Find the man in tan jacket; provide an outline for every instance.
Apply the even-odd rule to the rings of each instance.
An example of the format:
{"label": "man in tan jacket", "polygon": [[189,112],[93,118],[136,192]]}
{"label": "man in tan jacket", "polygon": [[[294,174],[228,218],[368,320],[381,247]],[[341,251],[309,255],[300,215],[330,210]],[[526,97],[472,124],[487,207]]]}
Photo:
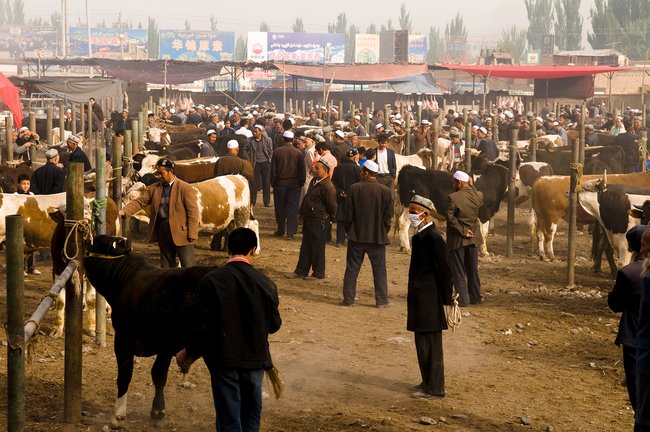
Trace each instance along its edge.
{"label": "man in tan jacket", "polygon": [[177,255],[183,268],[196,265],[193,245],[198,237],[199,214],[198,209],[196,191],[192,186],[176,177],[174,173],[174,163],[168,159],[161,159],[157,162],[155,175],[159,178],[160,182],[153,184],[146,189],[142,196],[131,202],[120,211],[120,215],[124,217],[132,215],[145,207],[149,206],[149,213],[150,221],[147,236],[147,242],[158,242],[161,256],[161,267],[175,267]]}

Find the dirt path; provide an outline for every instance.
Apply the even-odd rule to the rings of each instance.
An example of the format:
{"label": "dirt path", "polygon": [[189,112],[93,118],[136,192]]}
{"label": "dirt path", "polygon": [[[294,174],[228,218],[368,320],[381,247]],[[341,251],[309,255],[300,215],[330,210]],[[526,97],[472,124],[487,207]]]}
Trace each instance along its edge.
{"label": "dirt path", "polygon": [[[619,317],[608,310],[605,297],[614,281],[592,275],[587,257],[590,243],[587,235],[578,236],[577,289],[564,290],[566,265],[563,261],[544,263],[529,254],[525,210],[517,211],[516,259],[505,259],[505,209],[498,214],[496,234],[489,237],[488,248],[497,254],[480,260],[480,271],[486,303],[464,309],[463,321],[458,331],[444,333],[447,396],[443,399],[424,401],[412,399],[410,387],[420,382],[412,334],[406,331],[406,283],[409,255],[400,252],[395,238],[388,251],[389,294],[394,306],[386,309],[373,308],[372,278],[367,260],[360,274],[357,306],[349,308],[339,306],[346,248],[327,247],[327,279],[318,282],[288,279],[283,275],[294,270],[300,240],[289,241],[272,238],[272,209],[261,209],[262,253],[254,264],[269,274],[279,287],[283,328],[271,338],[271,352],[286,384],[282,399],[265,398],[263,431],[521,431],[631,431],[633,414],[627,402],[620,350],[613,343]],[[214,414],[207,370],[200,361],[185,378],[173,366],[166,391],[167,417],[156,425],[148,418],[153,392],[149,372],[153,359],[138,359],[130,389],[127,423],[128,431],[214,431]],[[33,348],[32,361],[27,368],[27,431],[62,430],[63,340],[41,335]],[[80,430],[101,431],[110,417],[115,395],[116,368],[111,336],[107,347],[85,344],[83,381],[84,415]],[[27,278],[27,302],[30,312],[47,288],[49,268],[42,266],[43,275]],[[223,263],[226,255],[208,251],[209,239],[203,236],[199,242],[199,262]],[[563,259],[566,252],[566,225],[561,225],[556,244],[557,255]],[[135,250],[156,256],[157,247],[138,242]],[[6,350],[1,350],[0,381],[6,382]],[[0,316],[6,321],[6,296],[0,293]],[[437,425],[420,425],[421,417],[430,417]],[[51,313],[42,330],[47,333],[53,318]],[[0,411],[0,424],[6,423],[6,408]],[[6,394],[1,394],[0,401],[6,407]]]}

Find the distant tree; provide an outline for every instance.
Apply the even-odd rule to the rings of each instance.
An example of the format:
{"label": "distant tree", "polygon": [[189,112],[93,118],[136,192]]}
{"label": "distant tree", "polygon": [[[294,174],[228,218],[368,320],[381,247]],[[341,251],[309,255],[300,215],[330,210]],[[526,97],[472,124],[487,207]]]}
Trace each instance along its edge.
{"label": "distant tree", "polygon": [[622,52],[632,59],[637,60],[646,59],[648,47],[650,43],[650,0],[595,0],[595,7],[591,8],[590,15],[593,33],[588,33],[588,41],[593,49],[601,49],[612,48]]}
{"label": "distant tree", "polygon": [[354,53],[355,49],[356,35],[360,32],[358,26],[353,24],[349,26],[349,27],[346,33],[345,48],[345,63],[354,63]]}
{"label": "distant tree", "polygon": [[411,31],[412,33],[412,22],[410,17],[410,13],[406,13],[406,6],[404,2],[402,2],[400,7],[400,11],[399,24],[401,30],[408,30],[410,34]]}
{"label": "distant tree", "polygon": [[512,54],[514,63],[520,63],[524,55],[526,47],[526,36],[527,32],[526,29],[521,29],[514,25],[512,27],[502,30],[501,37],[498,42],[499,50],[502,52]]}
{"label": "distant tree", "polygon": [[440,33],[440,29],[436,27],[430,27],[428,37],[429,41],[428,46],[427,56],[426,60],[428,64],[431,64],[442,61],[444,57],[444,48],[445,50],[444,40]]}
{"label": "distant tree", "polygon": [[185,30],[186,31],[191,31],[191,22],[189,20],[185,20],[184,24]]}
{"label": "distant tree", "polygon": [[23,0],[14,0],[12,8],[12,20],[11,25],[24,25],[25,23],[24,3]]}
{"label": "distant tree", "polygon": [[215,15],[214,14],[210,16],[210,29],[212,32],[216,32],[217,30],[217,19]]}
{"label": "distant tree", "polygon": [[296,33],[304,33],[305,31],[303,22],[302,18],[298,17],[299,18],[296,18],[295,22],[292,26],[292,31]]}
{"label": "distant tree", "polygon": [[329,23],[328,26],[328,32],[331,33],[346,33],[347,25],[347,21],[346,14],[344,13],[340,13],[337,17],[337,19],[335,23]]}
{"label": "distant tree", "polygon": [[143,25],[141,21],[139,21],[138,24],[137,28],[139,29],[143,29]]}
{"label": "distant tree", "polygon": [[381,30],[382,32],[385,31],[393,30],[394,28],[391,19],[388,19],[387,23],[381,25]]}
{"label": "distant tree", "polygon": [[235,61],[245,61],[246,59],[246,39],[241,35],[237,38],[236,42],[234,56]]}
{"label": "distant tree", "polygon": [[31,18],[27,23],[28,26],[33,26],[38,27],[49,26],[50,22],[45,18],[41,17],[36,17],[38,18]]}
{"label": "distant tree", "polygon": [[151,59],[157,59],[159,56],[159,35],[158,26],[156,22],[155,18],[149,17],[148,20],[148,36],[147,45],[148,57]]}
{"label": "distant tree", "polygon": [[378,33],[376,25],[373,23],[367,28],[366,33],[369,34],[376,34]]}
{"label": "distant tree", "polygon": [[464,24],[463,17],[459,13],[446,25],[445,32],[445,43],[447,50],[447,55],[451,61],[466,61],[465,57],[467,53],[467,30]]}
{"label": "distant tree", "polygon": [[4,14],[5,16],[3,24],[9,25],[13,24],[13,16],[12,5],[11,0],[7,0],[3,2],[4,4],[3,8],[4,10]]}
{"label": "distant tree", "polygon": [[259,31],[262,32],[269,32],[271,31],[270,26],[265,20],[264,22],[260,23],[260,26]]}
{"label": "distant tree", "polygon": [[560,50],[581,50],[582,30],[583,20],[580,13],[581,0],[555,0],[555,43]]}
{"label": "distant tree", "polygon": [[527,10],[527,14],[529,22],[529,27],[527,33],[528,44],[532,50],[540,50],[542,45],[542,40],[543,36],[552,32],[553,14],[552,0],[523,0]]}
{"label": "distant tree", "polygon": [[103,29],[107,28],[107,24],[105,18],[103,21],[97,24],[98,28],[103,28]]}

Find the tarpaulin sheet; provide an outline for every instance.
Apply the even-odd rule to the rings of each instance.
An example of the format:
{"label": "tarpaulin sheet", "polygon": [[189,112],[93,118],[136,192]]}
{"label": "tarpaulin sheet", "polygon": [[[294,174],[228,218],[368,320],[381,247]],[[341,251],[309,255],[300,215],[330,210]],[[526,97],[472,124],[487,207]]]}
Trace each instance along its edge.
{"label": "tarpaulin sheet", "polygon": [[559,98],[584,100],[594,96],[594,80],[593,76],[584,76],[580,77],[575,77],[545,80],[539,79],[535,80],[534,93],[534,98]]}
{"label": "tarpaulin sheet", "polygon": [[122,86],[120,80],[114,79],[73,77],[53,77],[49,78],[22,78],[23,82],[31,84],[37,87],[41,92],[76,103],[87,103],[91,96],[98,100],[111,97],[116,101],[122,101]]}
{"label": "tarpaulin sheet", "polygon": [[629,68],[604,66],[524,66],[502,65],[465,65],[439,64],[434,67],[440,69],[460,70],[470,74],[500,78],[523,79],[546,79],[565,78],[598,74],[629,70]]}
{"label": "tarpaulin sheet", "polygon": [[13,115],[13,121],[17,129],[18,128],[22,127],[22,122],[23,114],[19,96],[19,89],[9,81],[4,74],[0,73],[0,96],[5,104],[8,106]]}
{"label": "tarpaulin sheet", "polygon": [[93,59],[93,63],[105,71],[111,76],[119,78],[125,81],[140,82],[154,84],[184,84],[222,74],[221,73],[222,65],[217,63],[189,62],[169,60],[138,60],[126,61],[106,59]]}
{"label": "tarpaulin sheet", "polygon": [[440,95],[444,93],[441,89],[435,86],[433,79],[429,73],[424,75],[419,75],[409,78],[408,80],[392,82],[390,84],[394,91],[401,94],[431,94]]}
{"label": "tarpaulin sheet", "polygon": [[316,81],[321,81],[332,82],[336,84],[366,84],[383,83],[406,80],[413,75],[428,74],[428,66],[424,64],[413,65],[411,64],[402,65],[394,64],[370,64],[348,65],[307,65],[285,64],[276,62],[274,64],[276,68],[291,76]]}

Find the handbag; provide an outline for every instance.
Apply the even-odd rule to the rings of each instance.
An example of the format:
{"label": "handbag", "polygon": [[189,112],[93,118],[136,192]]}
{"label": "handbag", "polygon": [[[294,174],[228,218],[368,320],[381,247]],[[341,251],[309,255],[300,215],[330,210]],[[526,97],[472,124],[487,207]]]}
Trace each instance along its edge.
{"label": "handbag", "polygon": [[458,302],[458,293],[454,291],[452,297],[451,305],[444,305],[444,309],[446,317],[448,328],[453,331],[461,324],[462,316]]}

